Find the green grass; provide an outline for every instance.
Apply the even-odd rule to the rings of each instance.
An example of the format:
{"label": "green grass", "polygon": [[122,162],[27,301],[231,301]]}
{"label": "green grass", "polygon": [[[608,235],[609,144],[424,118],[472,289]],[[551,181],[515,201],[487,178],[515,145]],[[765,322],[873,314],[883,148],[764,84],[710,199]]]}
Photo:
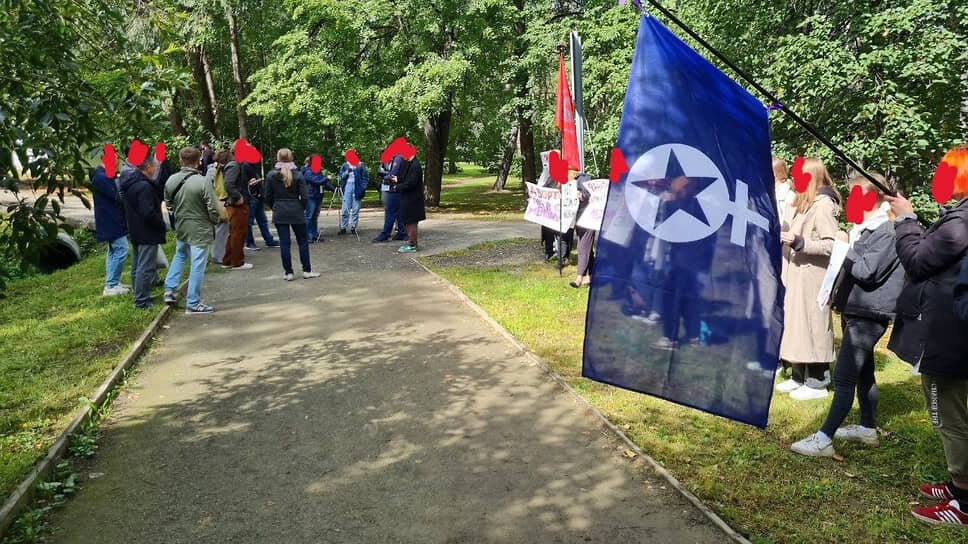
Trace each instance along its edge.
{"label": "green grass", "polygon": [[[91,395],[160,310],[145,311],[134,308],[130,296],[101,297],[104,275],[104,246],[89,254],[80,264],[47,276],[36,276],[9,284],[0,303],[0,497],[6,498],[67,425],[75,412],[81,405],[80,398]],[[130,266],[126,264],[123,282],[129,283]],[[172,254],[174,244],[168,244],[167,253]]]}
{"label": "green grass", "polygon": [[484,168],[475,165],[461,164],[459,174],[446,174],[442,180],[441,207],[429,211],[454,214],[468,214],[475,219],[485,219],[502,220],[523,218],[525,200],[520,177],[510,177],[503,192],[491,191],[497,174],[487,173]]}
{"label": "green grass", "polygon": [[[880,395],[877,425],[888,432],[877,449],[837,441],[837,452],[845,458],[843,462],[802,457],[788,450],[791,443],[819,429],[831,399],[796,404],[784,395],[774,396],[768,428],[764,431],[649,397],[584,379],[580,375],[587,290],[567,287],[575,268],[566,268],[562,279],[551,264],[479,267],[437,267],[432,256],[423,261],[457,286],[568,381],[579,392],[725,520],[756,543],[871,542],[924,542],[940,544],[968,541],[968,533],[950,528],[932,528],[917,521],[908,513],[913,504],[928,504],[919,500],[916,484],[947,479],[941,445],[928,420],[918,379],[910,376],[909,367],[882,349],[877,352]],[[533,246],[537,261],[541,253],[536,241],[516,241]],[[495,246],[483,245],[469,251],[487,253]],[[847,421],[856,423],[856,408]]]}

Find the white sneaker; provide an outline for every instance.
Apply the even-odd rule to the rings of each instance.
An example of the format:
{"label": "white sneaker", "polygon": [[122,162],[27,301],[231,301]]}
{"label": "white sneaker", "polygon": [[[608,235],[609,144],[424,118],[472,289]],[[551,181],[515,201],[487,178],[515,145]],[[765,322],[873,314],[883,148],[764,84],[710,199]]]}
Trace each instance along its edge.
{"label": "white sneaker", "polygon": [[819,431],[818,432],[791,445],[791,450],[800,454],[813,457],[833,457],[835,454],[831,439]]}
{"label": "white sneaker", "polygon": [[802,385],[791,378],[779,383],[775,387],[775,391],[783,393],[789,393],[801,387]]}
{"label": "white sneaker", "polygon": [[863,443],[867,445],[876,446],[879,444],[878,434],[876,429],[857,425],[850,425],[836,429],[834,438]]}
{"label": "white sneaker", "polygon": [[320,273],[314,271],[306,272],[304,270],[303,274],[303,278],[305,279],[309,279],[313,278],[320,277]]}
{"label": "white sneaker", "polygon": [[669,338],[665,337],[661,337],[650,345],[653,349],[665,350],[670,351],[675,350],[677,346],[676,342]]}
{"label": "white sneaker", "polygon": [[790,397],[795,400],[814,400],[824,398],[828,396],[828,391],[825,389],[816,389],[805,385],[803,385],[789,393]]}
{"label": "white sneaker", "polygon": [[293,281],[294,279],[294,275],[291,273],[288,273],[284,274],[284,280],[287,281]]}
{"label": "white sneaker", "polygon": [[253,265],[250,263],[244,263],[243,265],[236,267],[231,268],[234,270],[248,270],[253,268]]}
{"label": "white sneaker", "polygon": [[115,296],[127,294],[131,291],[119,285],[110,288],[106,287],[102,290],[102,296]]}

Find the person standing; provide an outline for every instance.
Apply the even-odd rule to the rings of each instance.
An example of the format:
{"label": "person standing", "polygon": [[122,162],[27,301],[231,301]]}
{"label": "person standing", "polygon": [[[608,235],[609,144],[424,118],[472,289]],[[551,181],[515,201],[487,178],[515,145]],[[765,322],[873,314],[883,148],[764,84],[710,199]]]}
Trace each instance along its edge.
{"label": "person standing", "polygon": [[948,152],[941,161],[955,170],[953,196],[958,202],[926,230],[919,224],[911,203],[902,196],[886,197],[897,217],[895,222],[897,255],[906,272],[906,281],[897,303],[897,316],[887,348],[920,371],[923,391],[932,426],[941,437],[950,481],[936,484],[923,483],[919,489],[923,496],[941,501],[933,506],[914,508],[911,513],[918,519],[933,524],[968,525],[968,363],[968,339],[966,323],[955,315],[954,298],[964,259],[968,253],[968,149],[960,148]]}
{"label": "person standing", "polygon": [[159,246],[165,243],[167,227],[161,211],[161,199],[152,178],[157,174],[158,165],[153,158],[149,157],[124,176],[121,183],[127,227],[133,247],[132,277],[134,305],[139,308],[148,308],[152,305],[151,290],[157,279],[158,257]]}
{"label": "person standing", "polygon": [[787,164],[782,158],[774,157],[772,160],[772,166],[775,182],[775,194],[779,216],[782,217],[786,208],[793,204],[797,194],[792,186],[789,176],[789,170]]}
{"label": "person standing", "polygon": [[[594,263],[593,246],[597,231],[577,226],[574,228],[578,238],[578,267],[576,279],[568,284],[572,287],[577,288],[591,284],[591,271]],[[580,217],[590,202],[591,194],[584,184],[592,179],[588,174],[582,173],[575,178],[578,191],[579,206],[576,217]]]}
{"label": "person standing", "polygon": [[320,273],[312,271],[305,217],[305,211],[308,206],[308,192],[305,181],[294,162],[291,150],[282,147],[277,153],[277,161],[272,171],[267,175],[265,201],[273,211],[273,220],[280,238],[280,253],[286,282],[294,280],[291,255],[290,228],[296,237],[304,279],[319,277]]}
{"label": "person standing", "polygon": [[[252,268],[252,263],[245,263],[244,246],[248,231],[249,200],[250,196],[248,188],[249,179],[244,176],[242,164],[233,158],[225,165],[223,173],[224,179],[224,186],[227,196],[226,208],[228,217],[229,233],[226,245],[225,255],[222,260],[222,267],[237,270],[247,270]],[[235,154],[235,144],[231,152]]]}
{"label": "person standing", "polygon": [[[831,457],[835,455],[832,439],[836,438],[875,446],[879,443],[875,419],[878,400],[878,390],[875,377],[875,347],[895,315],[896,300],[904,283],[904,269],[900,265],[895,248],[895,233],[888,206],[884,201],[885,194],[864,177],[857,177],[848,182],[851,187],[860,186],[864,193],[877,194],[877,202],[871,210],[865,211],[863,221],[852,228],[847,238],[849,248],[838,279],[839,286],[832,295],[832,307],[840,311],[843,335],[834,371],[834,397],[824,424],[819,431],[793,444],[791,450],[804,455]],[[850,411],[856,396],[860,409],[860,424],[840,427]],[[886,186],[885,178],[878,174],[872,174],[880,182]]]}
{"label": "person standing", "polygon": [[179,153],[181,170],[169,178],[165,185],[165,199],[167,207],[174,215],[176,239],[176,249],[166,277],[164,299],[166,304],[176,303],[176,294],[186,262],[190,260],[190,267],[186,308],[186,314],[203,314],[215,312],[213,307],[202,303],[201,294],[209,250],[214,240],[214,227],[220,221],[219,203],[212,185],[199,171],[201,153],[193,147],[185,147]]}
{"label": "person standing", "polygon": [[307,230],[307,234],[310,243],[315,243],[324,241],[320,236],[318,226],[318,218],[321,208],[323,197],[323,190],[336,191],[330,182],[329,177],[320,172],[314,172],[310,165],[313,157],[306,157],[304,164],[300,171],[307,184],[308,194],[308,205],[305,212],[305,219]]}
{"label": "person standing", "polygon": [[228,213],[226,206],[228,198],[224,183],[224,169],[230,158],[229,150],[221,150],[215,154],[214,162],[209,165],[205,175],[207,180],[213,185],[213,189],[219,204],[220,219],[215,228],[214,242],[212,246],[211,255],[212,261],[216,264],[222,265],[226,252],[226,246],[229,234]]}
{"label": "person standing", "polygon": [[400,194],[400,201],[399,216],[404,225],[408,240],[406,244],[400,247],[398,251],[402,253],[418,251],[418,226],[419,222],[426,219],[425,208],[422,171],[420,163],[416,158],[416,149],[412,144],[408,144],[398,175],[391,178],[392,185],[391,190]]}
{"label": "person standing", "polygon": [[351,233],[356,234],[358,225],[361,202],[369,182],[368,173],[365,164],[361,162],[354,150],[349,150],[343,155],[346,160],[341,167],[339,177],[343,187],[343,198],[341,211],[339,235],[346,234],[348,227]]}
{"label": "person standing", "polygon": [[248,179],[249,203],[249,214],[245,250],[256,251],[260,249],[255,243],[253,226],[257,224],[262,238],[266,247],[279,247],[279,243],[273,238],[265,210],[266,208],[263,197],[263,180],[259,179],[260,174],[255,164],[248,162],[242,162],[243,179]]}
{"label": "person standing", "polygon": [[[398,174],[403,158],[398,154],[392,157],[385,164],[381,164],[379,171],[381,182],[380,190],[381,200],[384,206],[384,221],[383,228],[376,238],[372,240],[375,244],[392,240],[403,240],[406,236],[399,216],[400,194],[391,190],[391,184],[390,179]],[[394,223],[397,230],[396,235],[393,235]]]}
{"label": "person standing", "polygon": [[91,181],[93,188],[96,240],[107,243],[105,286],[102,291],[102,296],[114,296],[129,293],[131,288],[120,283],[123,267],[127,259],[128,251],[127,229],[124,216],[123,205],[115,178],[108,178],[104,166],[99,166],[92,172]]}
{"label": "person standing", "polygon": [[785,287],[784,312],[785,318],[779,358],[792,364],[792,377],[776,386],[777,391],[786,392],[795,400],[808,400],[826,397],[830,364],[834,359],[832,323],[829,307],[819,308],[816,299],[828,266],[833,245],[839,231],[838,217],[841,199],[823,162],[817,158],[806,158],[802,171],[811,177],[805,192],[797,194],[793,206],[788,207],[783,217],[781,240],[783,244],[783,260],[782,279]]}

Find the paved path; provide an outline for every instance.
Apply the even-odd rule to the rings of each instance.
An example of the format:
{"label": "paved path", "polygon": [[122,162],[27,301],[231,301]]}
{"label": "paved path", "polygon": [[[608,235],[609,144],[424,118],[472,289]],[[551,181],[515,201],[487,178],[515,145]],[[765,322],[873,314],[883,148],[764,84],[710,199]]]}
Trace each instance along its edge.
{"label": "paved path", "polygon": [[[327,243],[312,246],[312,259],[322,278],[284,283],[276,249],[250,254],[253,271],[210,274],[203,298],[219,309],[213,316],[177,316],[142,363],[137,386],[126,393],[104,431],[99,457],[83,467],[83,491],[53,516],[56,543],[162,542],[166,543],[473,542],[727,542],[726,536],[649,470],[622,457],[620,445],[573,399],[407,257],[394,252],[399,244],[372,244],[349,236],[333,237],[334,216],[322,217]],[[517,235],[536,236],[536,228],[527,224],[432,219],[421,226],[426,252]],[[363,213],[365,238],[372,238],[379,214]]]}

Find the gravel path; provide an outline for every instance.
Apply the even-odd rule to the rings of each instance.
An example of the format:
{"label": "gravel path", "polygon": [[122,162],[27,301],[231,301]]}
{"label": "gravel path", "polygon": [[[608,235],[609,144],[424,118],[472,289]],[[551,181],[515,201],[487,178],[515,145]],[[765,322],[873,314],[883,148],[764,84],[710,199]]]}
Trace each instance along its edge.
{"label": "gravel path", "polygon": [[[114,415],[105,426],[99,456],[82,468],[82,492],[52,516],[55,543],[156,542],[160,543],[479,542],[727,542],[727,537],[640,462],[624,459],[622,446],[567,394],[441,285],[391,244],[369,244],[381,216],[363,213],[363,243],[350,236],[332,237],[335,215],[321,217],[326,243],[312,246],[312,262],[323,278],[284,282],[276,249],[248,254],[255,269],[209,274],[203,298],[219,310],[210,316],[176,316],[142,363],[137,385],[123,394]],[[421,224],[423,255],[489,240],[537,235],[537,227],[521,222],[504,223],[437,219]]]}

